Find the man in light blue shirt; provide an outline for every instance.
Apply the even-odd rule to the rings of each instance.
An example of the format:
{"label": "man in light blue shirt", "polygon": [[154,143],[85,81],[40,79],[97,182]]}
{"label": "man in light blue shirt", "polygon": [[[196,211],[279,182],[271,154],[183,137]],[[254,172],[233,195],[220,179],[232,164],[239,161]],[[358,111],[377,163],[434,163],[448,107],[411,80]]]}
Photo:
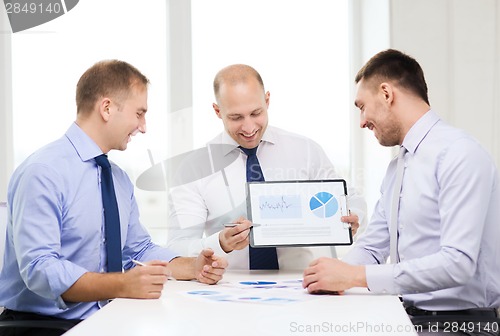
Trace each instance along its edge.
{"label": "man in light blue shirt", "polygon": [[[391,161],[381,187],[381,195],[365,234],[343,260],[321,259],[315,261],[304,271],[304,286],[312,293],[322,290],[342,291],[356,286],[367,287],[374,293],[401,294],[406,308],[411,317],[448,316],[450,321],[469,321],[471,316],[477,319],[494,321],[500,302],[500,249],[497,241],[500,236],[500,189],[498,172],[492,159],[476,140],[466,133],[447,124],[430,108],[423,71],[414,59],[396,50],[386,50],[374,56],[357,74],[357,94],[355,104],[361,112],[361,127],[371,129],[382,146],[401,146],[404,163],[402,187],[396,194],[397,213],[392,210],[397,160]],[[395,258],[390,264],[384,264],[389,256],[391,231],[396,238],[393,250]],[[489,334],[479,323],[470,334]],[[391,213],[396,213],[393,231]]]}
{"label": "man in light blue shirt", "polygon": [[[70,320],[85,319],[100,308],[107,300],[119,297],[148,299],[160,297],[163,285],[170,274],[177,279],[195,279],[208,284],[216,283],[222,276],[227,265],[226,259],[214,256],[212,250],[204,250],[197,257],[189,258],[179,257],[173,252],[153,244],[149,235],[139,220],[139,213],[134,194],[134,187],[126,173],[111,162],[112,176],[119,212],[123,272],[107,273],[106,242],[104,238],[104,218],[100,184],[102,171],[94,158],[113,149],[125,150],[132,136],[146,131],[147,87],[149,80],[134,67],[124,62],[114,60],[96,63],[82,75],[77,86],[77,118],[63,137],[35,152],[18,167],[11,178],[8,191],[8,222],[4,266],[0,276],[0,306],[7,308],[0,319],[17,319],[36,317],[48,317]],[[142,260],[144,267],[134,267],[133,260]]]}

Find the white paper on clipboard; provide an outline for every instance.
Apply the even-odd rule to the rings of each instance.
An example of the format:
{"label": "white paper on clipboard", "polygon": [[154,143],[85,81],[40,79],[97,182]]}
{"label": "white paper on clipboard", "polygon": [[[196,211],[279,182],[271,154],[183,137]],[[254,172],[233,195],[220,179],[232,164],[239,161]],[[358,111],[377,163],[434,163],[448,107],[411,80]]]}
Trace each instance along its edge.
{"label": "white paper on clipboard", "polygon": [[334,179],[330,180],[298,181],[279,181],[251,182],[247,183],[247,216],[254,224],[250,234],[250,243],[252,247],[285,246],[303,246],[348,245],[352,244],[352,233],[349,225],[340,221],[340,217],[348,214],[347,193],[346,181],[342,179]]}

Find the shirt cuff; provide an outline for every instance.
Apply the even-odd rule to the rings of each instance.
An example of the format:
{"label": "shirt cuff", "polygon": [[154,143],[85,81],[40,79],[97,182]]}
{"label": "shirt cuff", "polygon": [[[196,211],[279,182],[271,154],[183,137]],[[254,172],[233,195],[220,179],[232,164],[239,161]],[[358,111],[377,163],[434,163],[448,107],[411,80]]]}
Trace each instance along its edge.
{"label": "shirt cuff", "polygon": [[206,237],[203,246],[205,248],[210,248],[213,250],[215,255],[222,256],[226,257],[229,254],[225,252],[224,251],[220,245],[219,238],[219,232],[216,232],[210,236]]}
{"label": "shirt cuff", "polygon": [[75,264],[68,261],[63,261],[61,262],[55,262],[50,265],[46,268],[47,279],[49,286],[51,290],[55,295],[56,303],[59,308],[64,310],[68,308],[68,307],[62,297],[62,294],[68,290],[80,277],[88,271],[85,269]]}
{"label": "shirt cuff", "polygon": [[381,294],[397,294],[394,281],[394,264],[383,264],[381,265],[366,265],[366,278],[369,290],[374,293]]}

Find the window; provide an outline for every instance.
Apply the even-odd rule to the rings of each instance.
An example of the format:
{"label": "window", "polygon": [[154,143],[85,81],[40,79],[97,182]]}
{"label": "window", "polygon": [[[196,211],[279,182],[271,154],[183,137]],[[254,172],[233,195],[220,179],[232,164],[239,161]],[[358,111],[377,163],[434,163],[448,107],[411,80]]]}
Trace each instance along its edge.
{"label": "window", "polygon": [[[315,0],[311,1],[287,0],[258,0],[243,2],[228,0],[191,0],[193,114],[192,133],[185,136],[192,138],[194,148],[201,147],[223,129],[211,106],[213,101],[212,80],[217,71],[228,64],[245,63],[256,68],[263,77],[266,87],[271,93],[270,124],[308,136],[320,143],[340,173],[347,178],[349,170],[349,120],[350,116],[348,38],[348,1]],[[167,145],[169,132],[179,126],[170,120],[168,114],[169,84],[167,67],[169,63],[168,13],[167,2],[148,0],[139,2],[131,0],[86,0],[64,15],[43,25],[12,35],[13,118],[14,166],[18,165],[30,154],[41,146],[62,136],[76,116],[75,89],[78,79],[86,69],[99,60],[114,58],[126,61],[134,65],[151,80],[148,103],[150,108],[147,117],[148,133],[134,137],[126,152],[111,151],[110,157],[124,169],[133,181],[152,165],[148,149],[157,163],[169,156]],[[141,219],[158,242],[165,242],[166,214],[166,193],[137,190],[136,194],[141,212]],[[180,138],[173,141],[185,141]]]}
{"label": "window", "polygon": [[[147,121],[147,134],[134,137],[126,152],[111,151],[110,158],[126,170],[133,182],[151,164],[146,150],[150,149],[158,159],[166,156],[167,125],[166,120],[167,99],[166,94],[167,81],[166,66],[167,35],[166,22],[167,11],[165,2],[152,0],[141,1],[125,0],[85,0],[78,3],[76,7],[62,16],[45,24],[12,35],[13,118],[14,167],[16,167],[30,154],[41,146],[61,137],[76,117],[75,93],[77,81],[86,69],[96,62],[105,59],[121,59],[135,66],[150,79]],[[165,195],[137,190],[136,194],[141,210],[141,220],[153,230],[156,226],[166,227],[158,218],[166,219],[166,206],[158,206]]]}
{"label": "window", "polygon": [[305,135],[317,141],[324,149],[340,173],[347,178],[349,170],[349,124],[350,112],[349,83],[348,6],[347,1],[316,0],[312,1],[295,0],[281,1],[258,0],[242,2],[229,0],[192,0],[193,104],[193,130],[195,147],[201,147],[224,128],[212,109],[213,97],[212,81],[218,70],[230,64],[243,63],[253,66],[263,77],[266,90],[270,91],[269,124]]}

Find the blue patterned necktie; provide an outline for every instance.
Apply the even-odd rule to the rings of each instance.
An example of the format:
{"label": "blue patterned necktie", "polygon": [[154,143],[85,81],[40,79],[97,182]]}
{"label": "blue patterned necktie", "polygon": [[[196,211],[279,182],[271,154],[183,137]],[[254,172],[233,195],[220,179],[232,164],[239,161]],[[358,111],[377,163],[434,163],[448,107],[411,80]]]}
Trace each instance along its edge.
{"label": "blue patterned necktie", "polygon": [[102,201],[104,210],[105,226],[105,236],[107,260],[107,272],[122,272],[122,258],[121,243],[120,222],[118,208],[113,181],[112,177],[111,166],[107,157],[107,155],[103,154],[102,155],[95,157],[95,161],[101,168],[101,179]]}
{"label": "blue patterned necktie", "polygon": [[[260,248],[254,248],[249,245],[249,255],[250,269],[272,270],[279,269],[276,247]],[[247,182],[254,181],[264,181],[264,177],[256,154],[258,146],[251,149],[244,148],[240,146],[240,149],[247,155],[246,174]]]}

